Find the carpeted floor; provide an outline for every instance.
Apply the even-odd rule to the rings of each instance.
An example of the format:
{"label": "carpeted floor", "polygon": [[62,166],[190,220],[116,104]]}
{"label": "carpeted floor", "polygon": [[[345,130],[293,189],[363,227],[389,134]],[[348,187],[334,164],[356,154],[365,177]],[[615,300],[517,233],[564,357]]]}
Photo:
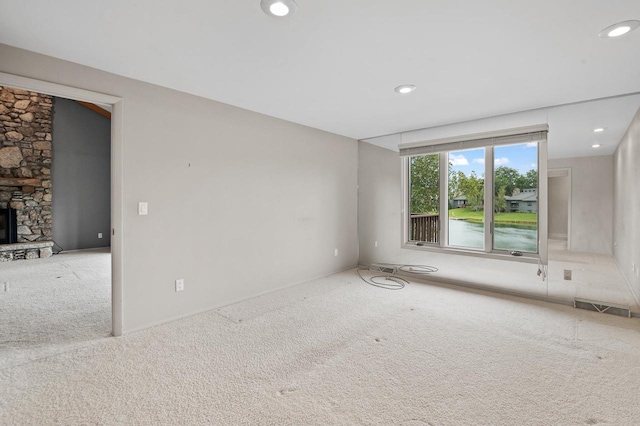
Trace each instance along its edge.
{"label": "carpeted floor", "polygon": [[65,253],[46,259],[0,263],[0,370],[62,352],[111,335],[111,305],[110,254],[108,249]]}
{"label": "carpeted floor", "polygon": [[60,353],[0,369],[0,424],[102,424],[173,425],[204,424],[229,425],[362,425],[459,425],[640,424],[640,321],[575,310],[568,307],[443,286],[413,283],[400,291],[383,290],[363,284],[354,271],[349,271],[120,338],[99,339]]}

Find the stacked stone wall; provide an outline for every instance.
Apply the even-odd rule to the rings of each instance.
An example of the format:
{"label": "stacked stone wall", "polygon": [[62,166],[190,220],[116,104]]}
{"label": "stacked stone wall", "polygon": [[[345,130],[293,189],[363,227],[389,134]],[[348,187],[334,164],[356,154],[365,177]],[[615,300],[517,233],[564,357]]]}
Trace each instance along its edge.
{"label": "stacked stone wall", "polygon": [[18,242],[29,242],[48,241],[52,239],[52,194],[51,173],[52,151],[52,124],[53,100],[51,96],[28,91],[4,87],[0,86],[0,208],[13,208],[17,210]]}

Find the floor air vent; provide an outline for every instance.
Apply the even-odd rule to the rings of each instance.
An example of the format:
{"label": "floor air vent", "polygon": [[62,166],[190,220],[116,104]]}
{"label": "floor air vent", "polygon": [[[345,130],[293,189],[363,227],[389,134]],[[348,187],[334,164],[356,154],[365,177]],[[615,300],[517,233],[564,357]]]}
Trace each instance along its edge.
{"label": "floor air vent", "polygon": [[375,272],[380,272],[389,274],[393,274],[397,273],[397,266],[395,265],[383,264],[375,264],[375,263],[370,265],[369,270]]}
{"label": "floor air vent", "polygon": [[574,298],[574,308],[584,309],[601,313],[605,313],[615,315],[631,318],[631,314],[630,307],[622,305],[607,303],[584,299]]}

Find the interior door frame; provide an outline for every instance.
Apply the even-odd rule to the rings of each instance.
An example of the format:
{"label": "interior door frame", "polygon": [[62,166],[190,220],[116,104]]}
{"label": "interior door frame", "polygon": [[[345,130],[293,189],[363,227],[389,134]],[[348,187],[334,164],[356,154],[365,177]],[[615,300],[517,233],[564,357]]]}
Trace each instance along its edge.
{"label": "interior door frame", "polygon": [[112,332],[113,336],[121,336],[123,328],[122,291],[123,286],[122,271],[122,265],[123,241],[122,237],[123,205],[123,180],[122,176],[123,166],[123,117],[124,99],[120,97],[49,82],[0,72],[0,85],[26,90],[69,99],[111,106],[112,110],[111,125],[111,263],[111,280]]}
{"label": "interior door frame", "polygon": [[548,170],[548,179],[550,178],[567,177],[569,182],[567,202],[568,206],[567,215],[568,213],[567,234],[567,250],[571,250],[571,225],[572,196],[572,188],[571,167],[567,168],[553,168]]}

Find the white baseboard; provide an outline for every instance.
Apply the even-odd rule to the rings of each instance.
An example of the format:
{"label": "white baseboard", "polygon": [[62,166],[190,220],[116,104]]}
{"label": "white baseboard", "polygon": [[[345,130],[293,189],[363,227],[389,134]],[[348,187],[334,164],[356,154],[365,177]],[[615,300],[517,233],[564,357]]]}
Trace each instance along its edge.
{"label": "white baseboard", "polygon": [[74,253],[79,252],[92,251],[105,250],[110,249],[110,246],[102,246],[104,247],[87,248],[83,249],[63,250],[57,254]]}

